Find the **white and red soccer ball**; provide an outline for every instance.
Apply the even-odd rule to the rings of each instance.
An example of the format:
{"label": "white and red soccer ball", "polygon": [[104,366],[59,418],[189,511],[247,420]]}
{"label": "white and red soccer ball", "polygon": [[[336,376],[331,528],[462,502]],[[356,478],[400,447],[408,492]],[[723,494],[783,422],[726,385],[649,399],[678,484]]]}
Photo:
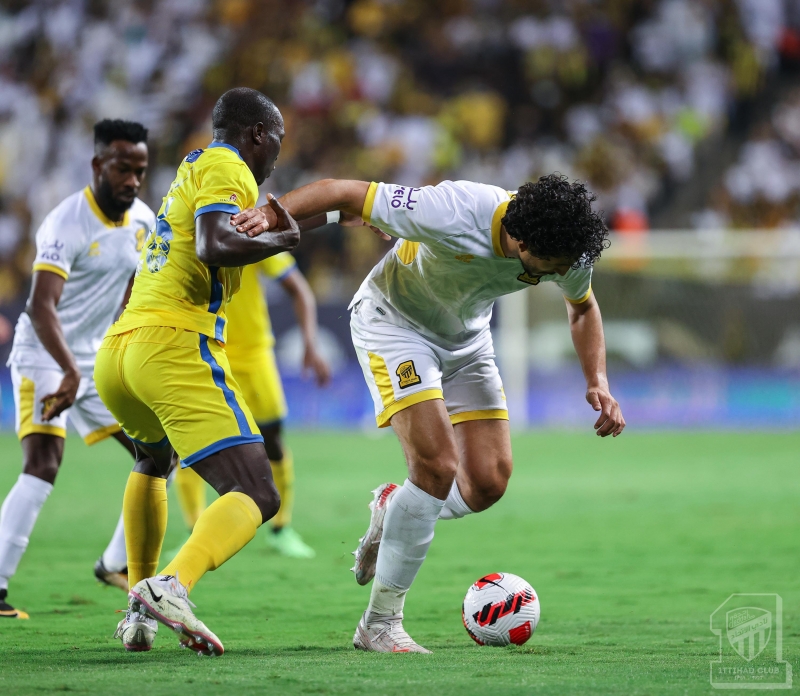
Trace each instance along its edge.
{"label": "white and red soccer ball", "polygon": [[472,639],[480,645],[493,646],[505,646],[511,644],[522,645],[529,639],[535,630],[540,616],[540,605],[538,597],[531,585],[521,577],[507,573],[494,573],[480,578],[469,589],[465,597],[462,608],[462,617],[465,628]]}

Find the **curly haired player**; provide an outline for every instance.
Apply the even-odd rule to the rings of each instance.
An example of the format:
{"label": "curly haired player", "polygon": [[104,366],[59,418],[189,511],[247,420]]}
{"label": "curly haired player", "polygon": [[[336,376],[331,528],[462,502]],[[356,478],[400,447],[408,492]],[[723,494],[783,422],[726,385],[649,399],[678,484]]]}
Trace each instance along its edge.
{"label": "curly haired player", "polygon": [[[429,549],[437,519],[454,519],[487,509],[503,496],[513,468],[508,415],[489,328],[493,304],[497,297],[546,282],[555,282],[564,293],[573,341],[587,381],[587,402],[600,413],[594,425],[598,436],[620,435],[626,423],[608,385],[601,314],[591,288],[592,265],[607,245],[607,228],[592,208],[593,197],[583,185],[552,174],[511,193],[494,186],[462,181],[418,188],[381,183],[335,180],[318,181],[287,194],[280,200],[288,213],[300,220],[334,209],[361,216],[366,224],[401,238],[363,282],[351,305],[351,328],[354,345],[375,405],[378,427],[393,426],[405,453],[409,476],[402,486],[386,483],[375,490],[370,525],[356,552],[355,579],[363,585],[375,578],[368,607],[354,635],[355,648],[381,652],[430,652],[413,641],[402,627],[404,599]],[[273,209],[265,208],[233,216],[238,230],[252,236],[277,225]]]}

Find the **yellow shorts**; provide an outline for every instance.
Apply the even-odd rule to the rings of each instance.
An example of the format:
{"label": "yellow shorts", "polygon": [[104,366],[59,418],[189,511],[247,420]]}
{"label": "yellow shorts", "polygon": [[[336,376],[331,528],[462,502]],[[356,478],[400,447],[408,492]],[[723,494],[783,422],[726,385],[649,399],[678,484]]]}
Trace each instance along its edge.
{"label": "yellow shorts", "polygon": [[184,466],[189,466],[216,452],[242,444],[263,442],[255,421],[232,374],[225,351],[215,340],[191,331],[167,327],[142,327],[120,335],[106,336],[97,356],[94,375],[98,394],[132,441],[153,446],[172,445]]}
{"label": "yellow shorts", "polygon": [[266,425],[280,422],[286,417],[288,410],[274,352],[271,348],[249,354],[228,353],[233,376],[240,387],[247,405],[259,425]]}

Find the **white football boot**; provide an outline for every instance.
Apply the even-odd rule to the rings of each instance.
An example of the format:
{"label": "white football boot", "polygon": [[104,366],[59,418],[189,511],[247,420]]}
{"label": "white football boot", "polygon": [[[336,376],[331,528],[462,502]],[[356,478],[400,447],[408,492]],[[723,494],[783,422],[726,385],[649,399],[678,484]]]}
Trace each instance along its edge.
{"label": "white football boot", "polygon": [[158,625],[156,621],[145,614],[132,610],[129,606],[124,619],[119,622],[113,637],[120,638],[126,650],[134,652],[151,650],[158,630]]}
{"label": "white football boot", "polygon": [[192,650],[201,655],[217,656],[223,654],[224,648],[217,636],[207,628],[203,622],[196,618],[191,608],[195,606],[188,598],[188,592],[185,586],[180,583],[178,577],[163,575],[144,579],[135,585],[129,592],[130,606],[133,611],[143,612],[172,629],[178,635],[181,646]]}
{"label": "white football boot", "polygon": [[352,552],[355,557],[355,565],[351,569],[355,574],[356,581],[362,586],[367,584],[374,578],[379,547],[382,535],[384,520],[388,505],[394,494],[398,490],[399,486],[393,483],[385,483],[373,491],[373,500],[368,504],[372,514],[367,532],[360,540],[356,550]]}
{"label": "white football boot", "polygon": [[418,653],[431,654],[431,652],[415,642],[404,629],[402,623],[402,614],[390,616],[371,617],[370,623],[366,624],[367,612],[365,612],[358,625],[353,640],[354,647],[360,650],[376,652],[399,653]]}

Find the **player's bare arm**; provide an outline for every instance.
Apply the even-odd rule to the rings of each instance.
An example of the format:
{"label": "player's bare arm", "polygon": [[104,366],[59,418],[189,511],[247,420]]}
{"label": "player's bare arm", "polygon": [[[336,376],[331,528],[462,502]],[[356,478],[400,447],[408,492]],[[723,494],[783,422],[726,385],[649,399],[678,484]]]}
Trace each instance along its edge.
{"label": "player's bare arm", "polygon": [[47,395],[42,398],[44,408],[43,419],[48,421],[58,415],[74,403],[81,377],[77,363],[67,344],[57,312],[57,306],[63,290],[65,279],[58,274],[48,271],[36,271],[33,276],[31,292],[26,309],[38,337],[45,348],[63,370],[64,376],[56,392]]}
{"label": "player's bare arm", "polygon": [[566,301],[572,340],[580,361],[587,384],[586,400],[600,414],[594,425],[597,435],[604,437],[611,435],[615,437],[622,433],[626,423],[618,403],[611,394],[606,371],[606,354],[600,309],[593,292],[587,300],[581,303],[574,303]]}
{"label": "player's bare arm", "polygon": [[291,297],[294,311],[302,332],[304,348],[303,366],[304,372],[309,370],[314,373],[318,386],[324,386],[329,382],[331,377],[330,367],[317,350],[316,345],[317,331],[318,327],[316,301],[310,286],[301,272],[295,269],[280,281],[282,286]]}
{"label": "player's bare arm", "polygon": [[296,221],[286,211],[276,198],[270,196],[267,205],[273,213],[277,225],[268,234],[255,237],[240,234],[230,226],[230,214],[222,212],[211,212],[198,216],[196,226],[196,251],[199,260],[206,265],[221,267],[236,267],[255,263],[283,251],[290,251],[296,247],[300,239],[300,231]]}
{"label": "player's bare arm", "polygon": [[[343,224],[349,225],[362,224],[361,216],[370,184],[364,181],[348,180],[324,179],[299,188],[282,196],[280,201],[291,216],[298,220],[303,220],[334,210],[342,211],[346,216]],[[277,222],[273,212],[266,205],[258,209],[246,210],[232,217],[231,221],[236,227],[237,231],[245,233],[249,236],[256,236],[274,227]],[[389,235],[370,224],[370,229],[383,239],[390,239]]]}

